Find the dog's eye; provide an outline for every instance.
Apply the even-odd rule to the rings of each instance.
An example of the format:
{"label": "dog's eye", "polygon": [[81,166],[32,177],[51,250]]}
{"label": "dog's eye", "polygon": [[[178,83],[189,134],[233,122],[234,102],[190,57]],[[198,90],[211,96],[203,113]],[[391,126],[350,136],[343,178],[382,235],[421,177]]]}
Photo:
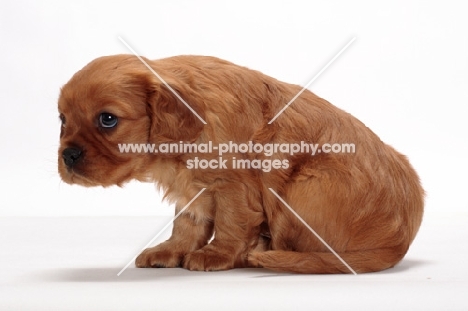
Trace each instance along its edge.
{"label": "dog's eye", "polygon": [[59,117],[60,119],[62,128],[63,126],[64,128],[66,124],[66,120],[64,115],[62,114],[61,113]]}
{"label": "dog's eye", "polygon": [[108,113],[101,113],[99,119],[99,123],[101,127],[106,128],[112,128],[116,126],[118,122],[118,118],[112,114]]}

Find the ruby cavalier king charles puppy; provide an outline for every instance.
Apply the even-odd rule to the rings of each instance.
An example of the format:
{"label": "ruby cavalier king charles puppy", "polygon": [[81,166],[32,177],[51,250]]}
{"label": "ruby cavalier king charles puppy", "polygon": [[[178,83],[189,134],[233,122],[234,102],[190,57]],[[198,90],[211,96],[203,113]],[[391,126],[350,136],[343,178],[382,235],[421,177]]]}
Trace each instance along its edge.
{"label": "ruby cavalier king charles puppy", "polygon": [[[279,115],[284,106],[301,91],[301,87],[279,81],[262,73],[217,58],[204,56],[178,56],[153,61],[131,55],[116,55],[97,58],[77,72],[61,89],[58,106],[61,123],[58,171],[64,182],[88,187],[122,185],[131,180],[156,183],[164,192],[166,199],[175,204],[176,213],[183,211],[175,220],[171,237],[167,241],[143,251],[136,259],[136,267],[181,267],[191,270],[212,271],[246,267],[261,267],[278,271],[301,273],[361,273],[378,271],[393,267],[404,257],[421,224],[424,204],[424,193],[417,175],[407,158],[388,145],[356,118],[306,90]],[[156,146],[190,144],[245,144],[249,142],[260,146],[308,143],[324,146],[336,143],[347,143],[356,146],[352,153],[335,152],[297,153],[278,151],[268,155],[264,152],[232,150],[223,154],[224,165],[203,168],[193,166],[194,159],[216,162],[222,159],[217,152],[123,152],[118,148],[123,144],[147,144]],[[254,163],[274,163],[269,169],[254,167]],[[238,160],[253,166],[234,166]],[[155,71],[149,70],[142,60]]]}

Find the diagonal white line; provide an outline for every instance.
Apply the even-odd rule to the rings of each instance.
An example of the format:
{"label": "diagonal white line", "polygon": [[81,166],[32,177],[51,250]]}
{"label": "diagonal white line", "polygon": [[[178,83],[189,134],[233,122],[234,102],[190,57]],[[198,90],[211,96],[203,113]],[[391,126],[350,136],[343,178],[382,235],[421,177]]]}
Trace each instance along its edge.
{"label": "diagonal white line", "polygon": [[[197,194],[194,198],[193,198],[175,215],[173,219],[162,228],[143,248],[142,251],[150,246],[154,241],[158,237],[167,229],[167,227],[173,223],[190,205],[197,197],[201,195],[203,191],[207,188],[202,188]],[[118,276],[119,276],[128,268],[130,264],[134,262],[138,255],[138,254],[133,257],[117,275]]]}
{"label": "diagonal white line", "polygon": [[357,275],[357,273],[339,256],[320,236],[292,209],[272,188],[268,188],[288,209],[312,232],[329,250],[347,267],[354,275]]}
{"label": "diagonal white line", "polygon": [[332,59],[309,81],[302,89],[299,93],[288,102],[285,107],[284,107],[267,123],[270,124],[284,112],[301,94],[319,77],[336,59],[353,43],[356,38],[357,37],[353,37]]}
{"label": "diagonal white line", "polygon": [[208,123],[186,102],[162,77],[151,67],[137,54],[133,48],[129,46],[127,42],[121,37],[119,35],[119,40],[141,61],[162,83],[184,104],[202,123],[206,125]]}

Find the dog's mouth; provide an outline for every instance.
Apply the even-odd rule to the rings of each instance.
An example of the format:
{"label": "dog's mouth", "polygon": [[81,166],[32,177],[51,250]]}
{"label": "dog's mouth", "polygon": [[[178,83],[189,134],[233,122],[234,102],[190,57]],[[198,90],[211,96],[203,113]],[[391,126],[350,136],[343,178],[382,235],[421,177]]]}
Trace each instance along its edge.
{"label": "dog's mouth", "polygon": [[89,178],[88,173],[83,170],[83,167],[85,160],[84,152],[80,149],[74,148],[65,148],[60,152],[59,165],[59,173],[61,178],[65,183],[72,184],[76,184],[84,186],[98,186],[98,183]]}
{"label": "dog's mouth", "polygon": [[64,167],[64,169],[60,171],[60,176],[63,181],[68,184],[76,184],[89,187],[95,186],[99,186],[100,184],[87,177],[81,172],[77,169],[76,168]]}
{"label": "dog's mouth", "polygon": [[116,185],[120,186],[130,179],[126,174],[116,174],[115,170],[111,170],[107,169],[106,165],[100,165],[97,163],[91,163],[85,159],[73,165],[68,165],[65,160],[59,158],[59,175],[64,182],[71,185],[75,184],[87,187],[96,187],[100,186],[105,187]]}
{"label": "dog's mouth", "polygon": [[120,186],[133,179],[138,179],[153,180],[141,175],[139,168],[144,167],[146,157],[136,157],[131,156],[125,157],[112,153],[112,150],[107,150],[99,151],[91,147],[85,147],[83,144],[66,142],[62,144],[58,152],[58,169],[61,179],[68,184],[76,184],[88,187],[93,187],[98,186],[107,187],[115,185]]}

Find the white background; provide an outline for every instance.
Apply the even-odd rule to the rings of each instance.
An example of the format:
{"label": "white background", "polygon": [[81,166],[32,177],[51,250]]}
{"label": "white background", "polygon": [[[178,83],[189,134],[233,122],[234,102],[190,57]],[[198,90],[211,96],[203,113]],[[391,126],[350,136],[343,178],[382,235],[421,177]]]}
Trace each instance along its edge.
{"label": "white background", "polygon": [[[67,185],[60,181],[56,168],[59,128],[56,104],[60,87],[79,69],[96,57],[131,52],[117,39],[120,35],[140,54],[153,59],[182,54],[212,55],[258,70],[284,81],[304,85],[354,36],[356,41],[309,87],[313,92],[356,116],[388,143],[407,155],[419,174],[427,193],[425,221],[406,264],[425,281],[430,275],[451,276],[435,284],[458,288],[451,300],[453,309],[464,309],[456,294],[466,287],[466,269],[460,264],[468,258],[465,223],[468,219],[466,192],[468,171],[467,159],[468,151],[466,120],[468,101],[468,25],[465,6],[462,1],[320,1],[100,1],[10,1],[0,3],[0,215],[3,223],[19,224],[8,227],[0,241],[11,247],[12,254],[30,240],[21,217],[62,216],[147,216],[172,215],[173,209],[161,202],[161,196],[151,184],[131,183],[124,188],[93,189]],[[114,256],[116,268],[127,261],[151,236],[152,228],[141,239],[136,235],[129,253],[120,258]],[[433,287],[425,299],[424,293],[412,304],[433,306],[438,287]],[[17,267],[21,261],[12,256],[3,258],[3,266]],[[404,271],[394,278],[397,284],[407,284],[408,276]],[[417,266],[411,262],[432,262],[437,264]],[[17,301],[13,293],[8,300],[11,307]],[[80,277],[65,280],[85,281],[87,273]],[[103,228],[90,226],[97,235]],[[54,245],[54,251],[61,252],[63,247]],[[118,218],[123,228],[126,218]],[[106,241],[96,241],[96,249]],[[70,218],[56,218],[59,223]],[[346,283],[337,283],[347,288]]]}

